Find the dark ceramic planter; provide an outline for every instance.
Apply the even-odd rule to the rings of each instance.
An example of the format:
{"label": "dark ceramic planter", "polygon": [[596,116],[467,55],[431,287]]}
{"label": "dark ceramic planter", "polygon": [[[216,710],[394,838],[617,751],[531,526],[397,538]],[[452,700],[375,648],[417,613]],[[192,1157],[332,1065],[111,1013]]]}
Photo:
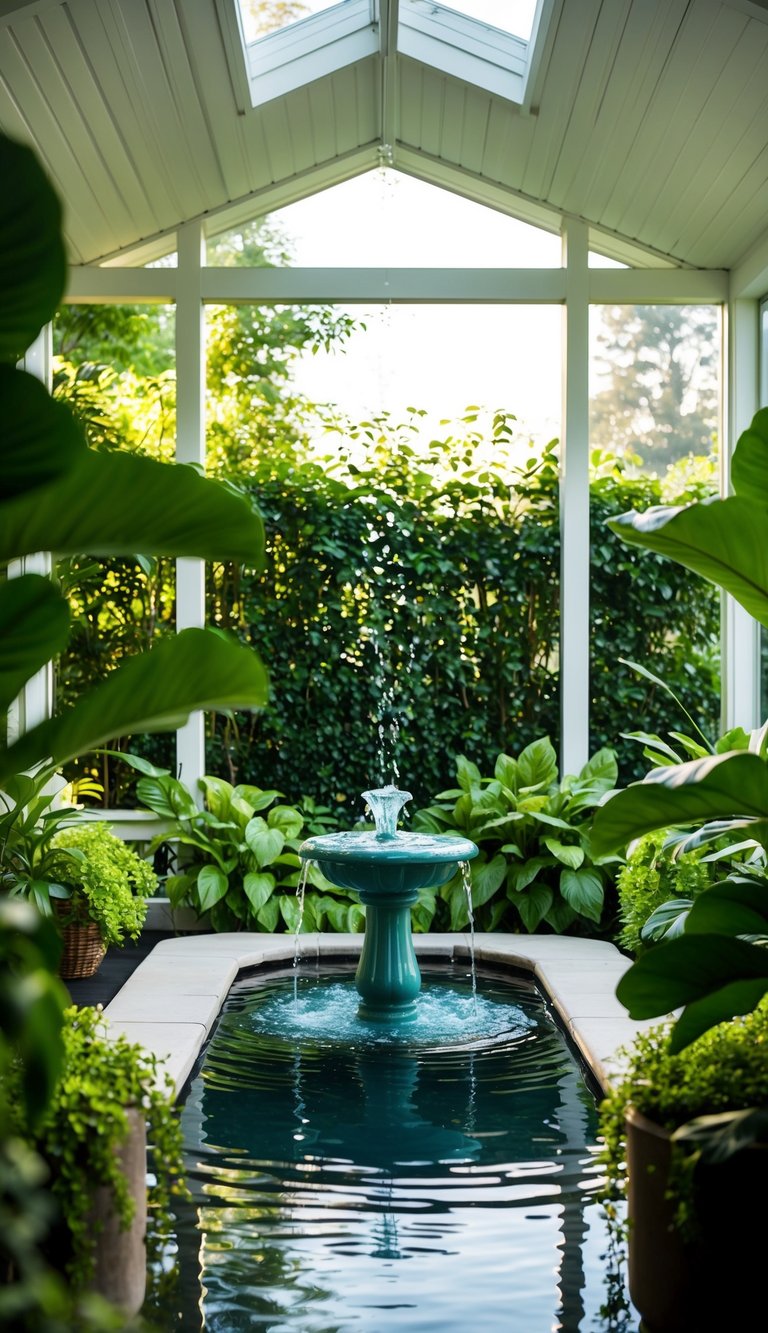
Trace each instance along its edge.
{"label": "dark ceramic planter", "polygon": [[671,1155],[670,1133],[631,1108],[626,1117],[627,1139],[629,1245],[628,1250],[629,1292],[647,1333],[734,1333],[765,1327],[766,1309],[765,1267],[768,1237],[764,1204],[768,1187],[768,1148],[756,1145],[743,1150],[721,1165],[697,1167],[695,1192],[696,1238],[684,1239],[675,1225],[674,1206],[665,1196]]}

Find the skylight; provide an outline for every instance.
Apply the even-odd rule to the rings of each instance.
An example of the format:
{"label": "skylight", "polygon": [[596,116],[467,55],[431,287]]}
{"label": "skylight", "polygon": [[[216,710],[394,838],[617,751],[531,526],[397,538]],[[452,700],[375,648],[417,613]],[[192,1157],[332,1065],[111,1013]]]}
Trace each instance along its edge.
{"label": "skylight", "polygon": [[379,54],[385,62],[399,54],[518,104],[529,105],[536,56],[553,7],[553,0],[421,0],[390,0],[390,11],[375,0],[277,0],[217,0],[242,110],[263,104],[354,63]]}

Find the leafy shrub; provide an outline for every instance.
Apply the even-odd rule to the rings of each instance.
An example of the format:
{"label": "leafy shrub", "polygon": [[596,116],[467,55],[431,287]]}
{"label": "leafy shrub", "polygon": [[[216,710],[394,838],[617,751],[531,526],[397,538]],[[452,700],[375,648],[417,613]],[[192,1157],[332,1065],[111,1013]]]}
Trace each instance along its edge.
{"label": "leafy shrub", "polygon": [[671,938],[682,931],[688,909],[698,893],[713,882],[715,875],[715,863],[704,859],[700,851],[675,855],[675,844],[670,845],[665,833],[646,834],[630,848],[626,863],[619,868],[616,879],[621,927],[617,942],[631,953],[638,954],[659,938]]}
{"label": "leafy shrub", "polygon": [[[604,794],[615,786],[617,774],[615,753],[606,749],[598,751],[577,775],[558,780],[557,756],[548,737],[543,737],[524,748],[517,759],[501,753],[496,759],[493,777],[483,777],[479,768],[462,755],[457,761],[458,788],[439,793],[436,802],[414,815],[414,828],[428,833],[460,833],[479,845],[479,854],[471,863],[472,910],[479,928],[535,931],[543,927],[560,934],[568,930],[592,934],[604,919],[608,858],[593,858],[589,841],[591,814]],[[447,918],[442,928],[458,931],[468,923],[470,905],[459,873],[438,894],[445,906],[438,919]]]}
{"label": "leafy shrub", "polygon": [[204,776],[199,783],[206,804],[200,810],[191,792],[166,770],[158,769],[136,756],[128,756],[129,762],[143,774],[137,784],[138,801],[166,822],[165,830],[154,838],[150,850],[169,849],[176,869],[165,878],[165,888],[172,908],[190,907],[216,930],[308,931],[329,928],[336,931],[361,930],[365,913],[350,893],[331,885],[314,865],[307,869],[308,892],[303,885],[298,847],[307,835],[327,830],[330,812],[308,800],[306,809],[275,803],[282,793],[245,784],[235,786],[218,777]]}
{"label": "leafy shrub", "polygon": [[91,921],[98,924],[105,945],[122,945],[127,937],[136,940],[141,932],[147,910],[147,898],[157,889],[158,879],[151,867],[105,824],[85,821],[82,817],[77,824],[58,831],[52,841],[50,872],[68,891],[65,901],[67,906],[61,917],[61,923]]}

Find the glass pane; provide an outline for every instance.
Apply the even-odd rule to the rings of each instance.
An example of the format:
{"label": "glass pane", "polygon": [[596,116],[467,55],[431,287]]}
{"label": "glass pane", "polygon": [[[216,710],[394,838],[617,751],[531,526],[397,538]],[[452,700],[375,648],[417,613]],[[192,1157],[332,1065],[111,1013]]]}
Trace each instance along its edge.
{"label": "glass pane", "polygon": [[[559,267],[561,263],[561,238],[395,170],[385,169],[366,173],[273,213],[260,222],[273,237],[265,262],[277,265],[329,267]],[[214,265],[223,261],[216,257],[221,244],[235,245],[242,229],[209,242],[208,263]]]}
{"label": "glass pane", "polygon": [[457,0],[453,3],[447,3],[443,0],[444,6],[527,41],[530,39],[536,7],[536,0]]}
{"label": "glass pane", "polygon": [[[264,308],[209,307],[208,437],[212,465],[247,482],[256,496],[267,525],[267,567],[260,577],[214,568],[208,589],[210,621],[232,629],[260,652],[271,674],[271,704],[256,716],[210,721],[206,765],[210,772],[283,792],[291,803],[306,795],[353,821],[362,814],[359,796],[369,786],[393,780],[414,794],[413,809],[455,784],[454,756],[463,753],[491,777],[496,756],[548,733],[558,744],[559,480],[554,444],[559,388],[560,311],[556,308],[492,307]],[[257,365],[253,346],[271,349]]]}
{"label": "glass pane", "polygon": [[596,308],[592,311],[591,420],[591,748],[607,745],[619,751],[621,783],[643,776],[652,765],[639,741],[628,739],[621,733],[650,732],[668,740],[671,730],[691,735],[693,724],[663,686],[655,685],[627,663],[635,662],[661,679],[712,742],[719,733],[719,592],[680,565],[625,543],[606,526],[609,517],[634,509],[641,512],[654,505],[684,503],[718,493],[717,438],[719,411],[720,320],[715,307],[640,306]]}
{"label": "glass pane", "polygon": [[[147,306],[69,305],[62,308],[54,322],[54,396],[67,403],[83,423],[90,446],[100,450],[125,450],[171,461],[175,450],[175,308],[148,304]],[[82,691],[98,684],[123,660],[146,650],[175,628],[175,562],[168,558],[156,560],[144,555],[104,560],[84,552],[56,561],[56,575],[70,603],[72,627],[69,643],[55,670],[56,708],[64,707]],[[123,763],[101,756],[86,755],[66,767],[65,775],[71,779],[89,775],[104,788],[96,803],[110,808],[133,807],[134,773]],[[134,751],[162,766],[175,766],[175,737],[169,734],[112,738],[108,748]],[[119,496],[104,502],[119,505]]]}
{"label": "glass pane", "polygon": [[249,44],[271,33],[343,3],[345,0],[238,0],[245,40]]}

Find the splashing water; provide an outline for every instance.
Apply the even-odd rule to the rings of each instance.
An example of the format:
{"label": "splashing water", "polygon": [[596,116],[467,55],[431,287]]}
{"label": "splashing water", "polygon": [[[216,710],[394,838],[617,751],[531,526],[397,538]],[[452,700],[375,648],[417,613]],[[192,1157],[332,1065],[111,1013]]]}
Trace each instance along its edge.
{"label": "splashing water", "polygon": [[298,914],[294,937],[293,974],[294,1005],[298,999],[298,989],[297,985],[300,962],[300,948],[299,937],[302,929],[306,888],[311,862],[305,861],[302,866],[296,891],[296,897],[298,909]]}
{"label": "splashing water", "polygon": [[473,1001],[476,1002],[477,990],[476,964],[475,957],[475,933],[472,894],[472,888],[471,869],[468,861],[462,861],[460,865],[462,883],[467,900],[468,916],[470,931],[470,946],[471,980]]}

